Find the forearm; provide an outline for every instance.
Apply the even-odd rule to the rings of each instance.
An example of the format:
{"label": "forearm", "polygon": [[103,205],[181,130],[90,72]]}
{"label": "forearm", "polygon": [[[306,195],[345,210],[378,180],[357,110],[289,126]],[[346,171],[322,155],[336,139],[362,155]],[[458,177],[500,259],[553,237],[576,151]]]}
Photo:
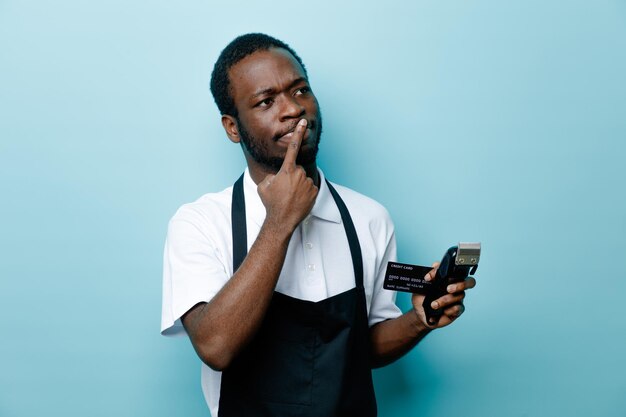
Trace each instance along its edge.
{"label": "forearm", "polygon": [[237,271],[221,290],[208,303],[194,307],[183,319],[183,323],[200,358],[214,369],[224,369],[236,355],[251,339],[262,321],[269,306],[285,257],[292,230],[285,231],[285,228],[266,220],[248,254]]}
{"label": "forearm", "polygon": [[370,328],[371,350],[372,368],[385,366],[393,362],[401,357],[409,351],[432,330],[426,326],[419,320],[415,311],[412,309],[399,317],[378,323]]}

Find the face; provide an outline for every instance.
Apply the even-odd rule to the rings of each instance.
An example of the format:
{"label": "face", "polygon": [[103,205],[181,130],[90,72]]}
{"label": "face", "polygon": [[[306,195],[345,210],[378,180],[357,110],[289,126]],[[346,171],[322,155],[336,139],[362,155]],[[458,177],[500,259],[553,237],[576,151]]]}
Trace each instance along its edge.
{"label": "face", "polygon": [[266,51],[258,51],[242,60],[232,67],[229,72],[232,98],[238,111],[238,117],[234,118],[235,138],[229,133],[231,140],[242,140],[248,163],[257,164],[266,171],[274,172],[280,170],[290,139],[286,135],[294,130],[299,119],[306,118],[309,124],[301,146],[297,161],[298,165],[309,166],[315,163],[322,127],[321,115],[319,106],[301,66],[289,52],[283,49],[273,48]]}

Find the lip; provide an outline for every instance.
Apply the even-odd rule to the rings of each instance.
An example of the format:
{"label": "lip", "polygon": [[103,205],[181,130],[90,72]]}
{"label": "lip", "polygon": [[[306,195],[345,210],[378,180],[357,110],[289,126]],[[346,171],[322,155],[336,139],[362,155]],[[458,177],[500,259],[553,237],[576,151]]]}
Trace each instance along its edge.
{"label": "lip", "polygon": [[[296,130],[298,126],[297,121],[289,130],[281,136],[278,136],[275,140],[276,142],[287,143],[291,143],[291,138]],[[302,144],[306,143],[311,136],[311,130],[317,129],[317,123],[313,120],[307,120],[306,131],[304,132],[304,136],[302,139]]]}
{"label": "lip", "polygon": [[[298,125],[299,120],[298,120],[288,129],[283,132],[285,132],[284,134],[275,136],[275,140],[277,141],[285,137],[290,137],[293,132],[295,132]],[[313,120],[306,119],[307,123],[306,128],[308,130],[315,130],[317,127],[317,123]]]}
{"label": "lip", "polygon": [[[287,145],[291,143],[291,138],[292,138],[295,131],[295,128],[289,132],[286,133],[277,139],[276,138],[276,142],[277,142]],[[305,133],[304,131],[304,136],[302,139],[302,145],[308,141],[311,136],[311,130],[313,130],[314,129],[307,126]]]}

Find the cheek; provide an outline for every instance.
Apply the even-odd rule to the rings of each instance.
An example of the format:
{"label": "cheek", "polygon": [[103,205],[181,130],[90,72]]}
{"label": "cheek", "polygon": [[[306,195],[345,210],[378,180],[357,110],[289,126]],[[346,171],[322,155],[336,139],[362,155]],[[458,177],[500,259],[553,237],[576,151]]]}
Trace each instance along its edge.
{"label": "cheek", "polygon": [[272,129],[272,124],[270,123],[271,117],[265,114],[260,115],[255,115],[252,117],[242,118],[242,122],[244,122],[246,129],[250,135],[256,138],[264,138],[271,137],[274,133]]}
{"label": "cheek", "polygon": [[309,100],[307,100],[306,106],[308,114],[309,113],[313,113],[317,114],[319,111],[319,105],[317,100],[315,96],[314,96]]}
{"label": "cheek", "polygon": [[272,136],[276,133],[272,127],[273,125],[266,120],[258,120],[254,123],[253,127],[256,137],[264,139],[274,137]]}

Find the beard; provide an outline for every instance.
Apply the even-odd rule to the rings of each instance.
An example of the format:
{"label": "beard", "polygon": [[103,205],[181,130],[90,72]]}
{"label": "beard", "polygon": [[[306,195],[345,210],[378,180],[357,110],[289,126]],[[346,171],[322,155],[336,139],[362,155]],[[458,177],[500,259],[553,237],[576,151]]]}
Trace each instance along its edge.
{"label": "beard", "polygon": [[[277,141],[282,135],[278,134],[268,140],[261,139],[253,135],[246,129],[244,124],[236,117],[239,134],[242,144],[254,160],[258,163],[276,172],[280,170],[284,160],[284,155],[280,156],[272,155],[269,150],[268,145],[271,141]],[[320,112],[316,121],[311,127],[315,129],[316,138],[315,136],[313,146],[305,148],[301,148],[297,156],[296,161],[296,165],[306,166],[314,163],[319,149],[319,145],[322,131],[322,117]]]}

